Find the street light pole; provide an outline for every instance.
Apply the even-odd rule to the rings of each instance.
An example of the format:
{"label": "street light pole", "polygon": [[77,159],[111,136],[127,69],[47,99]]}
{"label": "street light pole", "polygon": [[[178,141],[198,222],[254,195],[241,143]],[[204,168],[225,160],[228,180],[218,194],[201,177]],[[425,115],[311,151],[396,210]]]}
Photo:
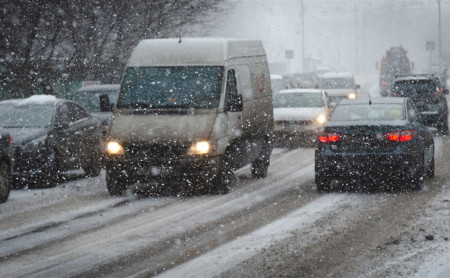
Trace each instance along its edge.
{"label": "street light pole", "polygon": [[438,56],[439,62],[438,60],[439,66],[439,72],[441,72],[442,56],[442,44],[441,33],[442,35],[441,28],[441,0],[438,0],[438,37],[439,50],[438,51]]}

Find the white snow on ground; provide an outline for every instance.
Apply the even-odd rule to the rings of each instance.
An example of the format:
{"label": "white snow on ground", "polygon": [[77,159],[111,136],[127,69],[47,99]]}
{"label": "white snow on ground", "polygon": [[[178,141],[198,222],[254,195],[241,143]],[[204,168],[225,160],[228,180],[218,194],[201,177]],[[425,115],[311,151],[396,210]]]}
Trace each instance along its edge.
{"label": "white snow on ground", "polygon": [[447,238],[443,240],[440,235],[436,236],[435,241],[429,248],[431,250],[424,250],[429,252],[427,256],[420,262],[418,262],[421,266],[418,272],[414,277],[419,278],[423,277],[434,278],[446,278],[450,277],[450,200],[450,185],[448,182],[443,188],[442,194],[438,195],[433,201],[425,214],[430,216],[422,220],[417,223],[427,227],[430,231],[435,230],[444,230],[444,237]]}
{"label": "white snow on ground", "polygon": [[[161,274],[160,277],[212,277],[221,274],[224,270],[231,269],[238,264],[263,250],[292,235],[292,233],[300,229],[313,226],[316,220],[323,218],[324,214],[328,214],[338,211],[340,206],[357,203],[363,199],[349,195],[335,194],[327,194],[313,201],[307,205],[272,223],[261,228],[251,233],[213,250],[197,258],[175,268]],[[320,232],[325,234],[330,231],[322,230]],[[353,210],[356,215],[357,210]],[[347,218],[352,218],[348,214]],[[345,221],[341,223],[345,226]]]}

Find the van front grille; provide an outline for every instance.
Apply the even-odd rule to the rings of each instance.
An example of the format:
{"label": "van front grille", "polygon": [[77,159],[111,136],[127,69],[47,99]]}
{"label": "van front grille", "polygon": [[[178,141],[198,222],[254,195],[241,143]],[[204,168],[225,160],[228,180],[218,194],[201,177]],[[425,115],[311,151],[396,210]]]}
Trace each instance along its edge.
{"label": "van front grille", "polygon": [[184,156],[188,153],[188,147],[185,145],[178,145],[160,144],[140,145],[134,144],[125,147],[127,157],[128,156],[138,157],[151,159],[164,158],[175,158],[179,157]]}

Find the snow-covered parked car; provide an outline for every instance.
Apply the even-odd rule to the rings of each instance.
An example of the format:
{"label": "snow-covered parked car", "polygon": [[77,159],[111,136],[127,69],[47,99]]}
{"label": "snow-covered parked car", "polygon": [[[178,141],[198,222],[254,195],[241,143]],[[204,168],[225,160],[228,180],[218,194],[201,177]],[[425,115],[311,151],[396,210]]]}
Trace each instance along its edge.
{"label": "snow-covered parked car", "polygon": [[92,116],[82,107],[74,102],[48,95],[37,95],[24,99],[7,100],[0,102],[0,126],[14,138],[13,147],[15,165],[13,171],[13,186],[20,187],[27,185],[31,187],[47,187],[56,185],[59,172],[76,169],[82,167],[88,176],[98,176],[100,169],[99,161],[100,145],[100,122]]}
{"label": "snow-covered parked car", "polygon": [[278,142],[288,143],[290,145],[297,145],[298,143],[311,142],[315,140],[319,129],[325,123],[328,110],[328,104],[326,95],[323,90],[315,89],[289,89],[280,91],[274,98],[273,104],[274,108],[274,131]]}
{"label": "snow-covered parked car", "polygon": [[14,164],[13,156],[12,151],[12,145],[13,139],[9,134],[5,133],[0,130],[0,203],[6,202],[9,196],[11,188],[11,180],[12,168]]}

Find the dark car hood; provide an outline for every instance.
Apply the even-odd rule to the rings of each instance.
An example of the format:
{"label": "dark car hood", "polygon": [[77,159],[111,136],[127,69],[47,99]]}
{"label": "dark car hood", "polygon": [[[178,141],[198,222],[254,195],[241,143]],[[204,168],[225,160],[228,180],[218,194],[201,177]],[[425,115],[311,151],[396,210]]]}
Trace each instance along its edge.
{"label": "dark car hood", "polygon": [[50,128],[3,128],[3,130],[9,133],[13,138],[13,144],[16,145],[21,145],[29,142],[33,140],[47,135],[50,130]]}

